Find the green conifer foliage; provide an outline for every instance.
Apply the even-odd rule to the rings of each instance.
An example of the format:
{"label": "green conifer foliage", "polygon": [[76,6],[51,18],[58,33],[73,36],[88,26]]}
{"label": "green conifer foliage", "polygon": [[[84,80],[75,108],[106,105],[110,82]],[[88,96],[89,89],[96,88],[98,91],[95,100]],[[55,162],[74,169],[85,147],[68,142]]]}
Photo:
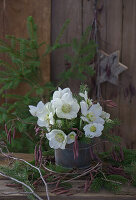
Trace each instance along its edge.
{"label": "green conifer foliage", "polygon": [[[37,36],[37,26],[34,22],[33,18],[30,15],[27,20],[28,39],[22,38],[17,38],[14,36],[6,35],[6,42],[0,39],[0,53],[6,54],[9,62],[3,61],[5,60],[0,60],[1,71],[0,76],[0,95],[4,98],[9,99],[13,99],[13,102],[8,101],[1,104],[0,109],[0,121],[1,133],[0,138],[6,142],[9,148],[9,150],[17,152],[25,152],[32,153],[36,142],[39,141],[39,136],[35,137],[34,127],[36,123],[35,119],[30,115],[28,105],[32,104],[36,105],[38,101],[43,100],[48,100],[50,94],[55,88],[54,84],[50,82],[46,83],[43,83],[40,68],[41,62],[41,58],[49,54],[56,49],[70,44],[59,44],[59,41],[64,31],[69,23],[69,19],[65,22],[53,46],[46,44],[43,42],[39,44]],[[28,85],[29,91],[22,95],[18,95],[13,89],[17,89],[19,85],[24,83]],[[45,51],[43,55],[39,55],[39,49],[44,45],[45,47]],[[17,139],[13,140],[14,133],[16,138]],[[10,136],[7,143],[8,133]],[[5,123],[7,131],[4,129]],[[19,138],[17,137],[19,132]]]}
{"label": "green conifer foliage", "polygon": [[[71,78],[85,80],[86,74],[91,73],[93,75],[94,71],[89,65],[90,61],[91,61],[95,54],[96,44],[92,41],[87,41],[90,31],[89,27],[79,40],[75,39],[74,38],[70,44],[60,44],[60,40],[62,36],[70,21],[66,20],[60,31],[56,40],[52,46],[43,42],[39,44],[37,34],[37,26],[30,15],[27,19],[28,38],[16,38],[15,36],[7,35],[5,40],[0,40],[0,53],[5,53],[8,61],[0,60],[0,65],[1,69],[0,76],[0,94],[2,98],[13,99],[12,104],[10,100],[5,102],[0,106],[0,126],[1,130],[0,139],[5,141],[7,143],[9,150],[17,152],[25,152],[32,153],[34,149],[35,144],[40,141],[39,135],[35,136],[34,127],[36,123],[35,119],[30,115],[28,105],[36,105],[38,101],[42,100],[44,102],[48,101],[52,93],[56,88],[52,82],[43,83],[42,79],[41,72],[40,70],[41,60],[42,59],[53,51],[59,48],[68,47],[72,48],[74,52],[74,56],[67,56],[67,60],[71,63],[71,68],[67,71],[66,71],[61,75],[62,79],[58,84],[59,86],[63,83]],[[13,89],[17,89],[20,84],[28,84],[29,91],[22,95],[17,94]],[[42,56],[38,54],[39,50],[44,44],[45,50]],[[13,139],[15,134],[15,140]]]}

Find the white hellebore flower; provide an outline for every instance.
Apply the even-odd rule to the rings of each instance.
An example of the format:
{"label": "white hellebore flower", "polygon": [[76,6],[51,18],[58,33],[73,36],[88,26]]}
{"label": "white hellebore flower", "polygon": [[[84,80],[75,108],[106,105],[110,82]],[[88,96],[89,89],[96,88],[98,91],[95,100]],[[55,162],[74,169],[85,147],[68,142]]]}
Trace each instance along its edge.
{"label": "white hellebore flower", "polygon": [[56,113],[59,118],[72,119],[77,117],[77,114],[80,108],[79,104],[78,104],[76,99],[74,99],[70,93],[65,93],[62,97],[61,99],[56,98],[53,104],[54,105],[56,109]]}
{"label": "white hellebore flower", "polygon": [[52,126],[54,123],[54,119],[53,117],[55,113],[55,109],[53,105],[51,105],[53,104],[49,102],[45,104],[43,108],[42,112],[41,112],[37,114],[38,118],[37,124],[41,127],[44,127],[49,128],[51,124]]}
{"label": "white hellebore flower", "polygon": [[95,104],[93,104],[88,110],[88,106],[86,102],[82,101],[80,102],[81,108],[81,112],[83,116],[81,116],[81,118],[82,120],[87,122],[90,123],[95,123],[93,122],[98,123],[104,124],[105,120],[104,122],[104,119],[101,118],[102,110],[102,108],[99,103]]}
{"label": "white hellebore flower", "polygon": [[73,131],[72,132],[68,134],[67,139],[67,144],[70,144],[74,142],[75,140],[76,133]]}
{"label": "white hellebore flower", "polygon": [[106,112],[102,111],[101,117],[106,121],[108,121],[110,117],[110,114]]}
{"label": "white hellebore flower", "polygon": [[29,111],[32,115],[37,117],[37,115],[41,113],[43,110],[44,104],[41,100],[37,105],[38,106],[35,106],[29,105]]}
{"label": "white hellebore flower", "polygon": [[91,124],[85,125],[84,128],[83,128],[85,132],[85,136],[91,138],[95,137],[99,137],[102,133],[102,131],[104,128],[105,127],[101,124],[97,123],[93,123]]}
{"label": "white hellebore flower", "polygon": [[60,148],[61,149],[65,149],[65,146],[67,142],[67,137],[65,133],[61,130],[53,129],[55,130],[53,130],[50,132],[46,134],[47,139],[49,140],[49,144],[51,148],[56,149]]}
{"label": "white hellebore flower", "polygon": [[70,89],[68,88],[62,89],[59,87],[58,86],[58,91],[55,91],[53,95],[53,100],[55,100],[57,98],[61,99],[64,94],[67,93],[71,94],[72,96],[72,93]]}
{"label": "white hellebore flower", "polygon": [[[83,97],[88,106],[88,109],[91,105],[92,107],[92,99],[90,99],[88,98],[88,94],[86,90],[85,93],[79,93],[80,96]],[[83,100],[83,102],[84,102],[84,101]]]}

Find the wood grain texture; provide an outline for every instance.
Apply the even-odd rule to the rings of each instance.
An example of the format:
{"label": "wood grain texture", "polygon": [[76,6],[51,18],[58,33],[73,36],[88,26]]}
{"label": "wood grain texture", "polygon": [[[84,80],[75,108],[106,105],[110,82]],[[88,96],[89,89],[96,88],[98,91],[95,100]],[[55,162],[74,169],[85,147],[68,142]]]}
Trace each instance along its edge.
{"label": "wood grain texture", "polygon": [[83,2],[82,7],[83,5],[82,10],[82,16],[83,14],[82,18],[83,16],[82,21],[82,27],[83,33],[85,31],[88,26],[92,25],[94,17],[94,5],[93,1],[83,0]]}
{"label": "wood grain texture", "polygon": [[[119,106],[116,108],[106,108],[107,112],[111,112],[111,118],[118,118],[121,122],[121,126],[114,130],[114,134],[120,135],[122,138],[125,145],[130,148],[136,148],[136,129],[135,122],[136,114],[135,110],[136,84],[135,76],[136,70],[135,66],[136,60],[135,52],[136,36],[136,0],[99,0],[98,3],[98,11],[99,33],[99,45],[102,50],[109,54],[117,50],[121,51],[119,61],[128,67],[129,69],[121,74],[119,77],[119,83],[117,87],[109,83],[102,83],[102,97],[105,99],[111,99]],[[52,0],[52,42],[54,41],[62,25],[67,18],[71,18],[71,23],[64,35],[62,41],[67,43],[73,37],[77,36],[78,38],[83,32],[87,26],[92,24],[93,16],[93,0],[83,0],[67,1],[60,0],[58,1]],[[57,75],[65,69],[64,54],[70,50],[56,50],[58,51],[52,54],[52,71],[51,76],[52,80],[58,80]],[[94,79],[94,83],[89,82],[89,86],[95,88],[96,83]],[[78,84],[72,84],[72,91],[74,87],[78,88]]]}
{"label": "wood grain texture", "polygon": [[[5,0],[5,10],[6,8],[5,17],[5,28],[6,26],[5,34],[14,35],[18,37],[28,37],[27,33],[26,20],[28,16],[32,16],[34,18],[35,22],[38,26],[38,34],[39,42],[43,42],[44,41],[48,43],[50,43],[50,23],[51,1],[49,0],[22,0]],[[43,77],[43,81],[45,82],[49,81],[50,77],[50,58],[48,57],[44,58],[41,64],[41,68]],[[40,53],[42,53],[46,50],[42,49]]]}
{"label": "wood grain texture", "polygon": [[[87,193],[81,192],[81,191],[75,194],[70,196],[64,195],[56,195],[52,193],[49,193],[51,200],[90,200],[135,200],[136,196],[135,188],[131,187],[129,188],[124,187],[120,193],[116,195],[109,192],[107,192],[104,190],[98,193],[94,193],[88,192]],[[0,177],[0,199],[3,200],[17,200],[21,199],[22,200],[26,200],[27,198],[25,194],[23,194],[23,191],[24,190],[13,187],[8,187],[8,184],[12,184],[13,183],[11,180],[5,179],[1,179]],[[46,197],[46,195],[44,191],[46,189],[41,186],[40,185],[36,191],[40,197],[42,197],[44,200]],[[75,182],[75,183],[77,187],[79,186],[78,181]]]}
{"label": "wood grain texture", "polygon": [[[51,34],[52,42],[53,44],[56,38],[59,33],[62,26],[66,20],[66,19],[70,19],[70,23],[64,33],[64,34],[61,39],[61,43],[67,43],[71,42],[72,38],[80,38],[80,37],[82,34],[82,1],[80,0],[70,0],[66,1],[62,0],[52,0],[52,29]],[[51,79],[55,81],[57,81],[60,73],[66,70],[66,61],[64,60],[64,56],[65,54],[69,54],[72,55],[71,49],[65,48],[61,49],[59,49],[56,51],[52,53],[51,60]],[[76,86],[76,84],[80,85],[79,84],[78,82],[76,83],[74,83],[74,88],[73,86],[73,82],[69,84],[72,86],[72,89],[78,88]]]}
{"label": "wood grain texture", "polygon": [[[1,29],[2,33],[4,30],[3,36],[8,35],[15,35],[16,37],[23,38],[28,38],[26,22],[27,22],[27,18],[28,16],[32,16],[33,17],[35,22],[38,26],[38,33],[39,43],[44,41],[49,44],[50,42],[50,27],[51,7],[51,1],[49,0],[20,0],[6,0],[4,1],[0,0],[0,9],[3,9],[0,15],[3,11],[3,23],[1,26],[1,19],[0,21]],[[42,58],[40,67],[42,72],[42,80],[40,80],[44,83],[50,80],[50,56],[49,56]],[[24,95],[29,89],[28,85],[25,83],[21,83],[18,88],[10,92],[14,94],[15,93]],[[39,51],[40,55],[45,52],[45,47],[42,47]],[[4,7],[4,3],[2,2],[5,2],[5,10]],[[7,56],[5,59],[8,60]]]}
{"label": "wood grain texture", "polygon": [[[99,26],[99,39],[100,49],[104,50],[105,52],[109,54],[112,53],[117,50],[121,51],[122,30],[122,1],[120,0],[110,1],[106,0],[102,0],[100,3],[101,10],[98,14]],[[116,103],[118,107],[116,108],[108,108],[106,107],[107,112],[111,113],[111,118],[117,118],[119,115],[120,108],[119,107],[119,101],[120,103],[119,94],[120,90],[119,89],[120,84],[121,86],[120,78],[119,76],[119,82],[118,86],[116,86],[107,82],[101,85],[102,95],[103,98],[106,99],[110,99]],[[119,135],[119,128],[118,128],[114,130],[114,134]]]}
{"label": "wood grain texture", "polygon": [[0,1],[0,38],[3,38],[4,32],[4,24],[3,26],[4,22],[4,6],[3,2],[5,1],[1,0]]}
{"label": "wood grain texture", "polygon": [[[94,1],[92,0],[82,0],[82,4],[83,2],[82,7],[82,31],[85,32],[85,31],[87,28],[87,27],[92,25],[94,18]],[[89,76],[88,76],[86,84],[87,84],[90,89],[89,96],[90,94],[92,99],[96,99],[96,76],[94,75],[93,77]],[[90,30],[90,35],[89,37],[91,36],[91,32]],[[87,38],[89,39],[91,38]]]}
{"label": "wood grain texture", "polygon": [[[4,1],[5,0],[0,0],[0,39],[4,39],[5,31],[5,25],[4,21],[5,23],[5,17],[4,19],[5,14],[5,10],[4,6],[5,8]],[[5,59],[5,55],[2,53],[0,53],[0,59]],[[2,103],[3,103],[7,100],[6,99],[1,97],[1,96],[0,94],[1,102]],[[3,70],[4,70],[2,66],[0,66],[0,71]]]}
{"label": "wood grain texture", "polygon": [[[135,200],[136,196],[132,194],[122,195],[124,194],[116,195],[112,194],[108,192],[103,191],[99,193],[78,193],[74,195],[70,196],[62,195],[56,195],[52,193],[49,193],[50,197],[51,200]],[[29,199],[26,196],[26,195],[19,193],[24,191],[21,190],[16,188],[12,188],[5,185],[13,183],[9,180],[0,180],[0,199],[3,200],[20,200],[18,199],[24,200]],[[45,192],[41,191],[37,191],[38,195],[44,199],[46,199],[46,195]],[[43,188],[42,189],[43,191]]]}
{"label": "wood grain texture", "polygon": [[[51,200],[81,200],[79,199],[86,200],[130,200],[135,200],[136,198],[136,192],[135,187],[129,186],[124,186],[121,191],[116,194],[116,195],[111,193],[104,190],[100,191],[102,192],[96,193],[90,192],[84,193],[83,190],[79,189],[79,186],[83,185],[84,181],[85,180],[75,180],[72,182],[73,190],[75,193],[75,194],[71,196],[63,195],[56,195],[52,193],[50,193],[50,196]],[[0,177],[0,200],[19,200],[19,199],[23,200],[27,199],[26,195],[22,194],[23,190],[18,188],[12,187],[8,187],[8,184],[12,184],[13,182],[1,176]],[[18,158],[21,158],[29,162],[29,161],[33,160],[34,155],[30,154],[26,154],[18,153],[12,155]],[[36,191],[44,200],[46,197],[45,190],[44,186],[40,185],[42,186],[39,185],[36,190]],[[5,162],[0,162],[0,165],[8,165],[8,160],[5,160]],[[49,187],[49,191],[53,189]]]}
{"label": "wood grain texture", "polygon": [[125,140],[125,142],[128,148],[136,148],[136,121],[135,123],[136,115],[136,111],[135,113],[136,107],[136,66],[135,68],[136,62],[136,57],[135,53],[136,43],[136,1],[134,0],[123,0],[123,21],[122,42],[122,63],[126,64],[128,67],[128,69],[126,73],[122,74],[121,78],[121,82],[123,86],[120,90],[120,96],[119,94],[120,102],[120,113],[119,117],[122,121],[121,130],[121,134]]}

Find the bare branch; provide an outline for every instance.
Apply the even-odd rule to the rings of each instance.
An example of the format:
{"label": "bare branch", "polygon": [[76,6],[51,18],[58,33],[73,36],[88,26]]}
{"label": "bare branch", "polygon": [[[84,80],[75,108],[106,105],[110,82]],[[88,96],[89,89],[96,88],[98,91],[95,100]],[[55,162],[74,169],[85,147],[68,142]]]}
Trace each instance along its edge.
{"label": "bare branch", "polygon": [[100,170],[99,171],[103,176],[105,178],[101,178],[104,180],[108,182],[111,182],[117,184],[123,184],[120,182],[108,179],[107,178],[104,173]]}
{"label": "bare branch", "polygon": [[46,170],[44,171],[48,171],[55,174],[66,175],[71,175],[75,174],[73,175],[80,174],[79,172],[77,173],[78,172],[71,173],[73,172],[65,172],[67,173],[63,172],[65,173],[54,171],[46,167],[42,164],[42,167]]}
{"label": "bare branch", "polygon": [[11,159],[20,161],[25,163],[35,169],[38,170],[38,171],[43,182],[44,183],[46,192],[47,200],[50,200],[48,189],[48,186],[43,177],[41,172],[40,168],[37,167],[22,159],[18,158],[15,157],[4,153],[0,147],[0,151],[2,155],[6,157]]}
{"label": "bare branch", "polygon": [[2,172],[0,172],[0,175],[4,177],[8,178],[24,186],[30,190],[31,191],[31,195],[32,194],[39,200],[44,200],[36,194],[32,189],[31,187],[25,184],[25,183],[18,180],[12,177],[8,176]]}
{"label": "bare branch", "polygon": [[83,176],[84,176],[97,168],[101,167],[101,163],[97,163],[97,165],[93,166],[95,167],[89,168],[89,169],[85,171],[81,174],[68,180],[61,182],[64,183],[69,182],[73,180],[77,179]]}

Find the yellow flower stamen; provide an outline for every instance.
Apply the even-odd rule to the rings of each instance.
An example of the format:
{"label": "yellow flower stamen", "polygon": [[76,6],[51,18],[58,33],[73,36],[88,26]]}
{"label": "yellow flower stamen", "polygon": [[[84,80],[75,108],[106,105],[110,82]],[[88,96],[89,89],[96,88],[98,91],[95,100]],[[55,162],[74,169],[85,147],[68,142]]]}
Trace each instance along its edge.
{"label": "yellow flower stamen", "polygon": [[71,110],[71,105],[67,104],[63,104],[62,108],[62,112],[65,113],[69,113]]}
{"label": "yellow flower stamen", "polygon": [[90,131],[93,132],[97,131],[96,130],[96,127],[94,125],[90,127]]}
{"label": "yellow flower stamen", "polygon": [[96,118],[93,112],[88,113],[86,116],[88,119],[88,120],[92,122],[95,121]]}
{"label": "yellow flower stamen", "polygon": [[55,136],[56,141],[60,143],[62,143],[65,139],[64,135],[60,132],[61,133],[57,133]]}
{"label": "yellow flower stamen", "polygon": [[69,135],[70,139],[74,139],[75,137],[75,135],[73,134],[71,134]]}

